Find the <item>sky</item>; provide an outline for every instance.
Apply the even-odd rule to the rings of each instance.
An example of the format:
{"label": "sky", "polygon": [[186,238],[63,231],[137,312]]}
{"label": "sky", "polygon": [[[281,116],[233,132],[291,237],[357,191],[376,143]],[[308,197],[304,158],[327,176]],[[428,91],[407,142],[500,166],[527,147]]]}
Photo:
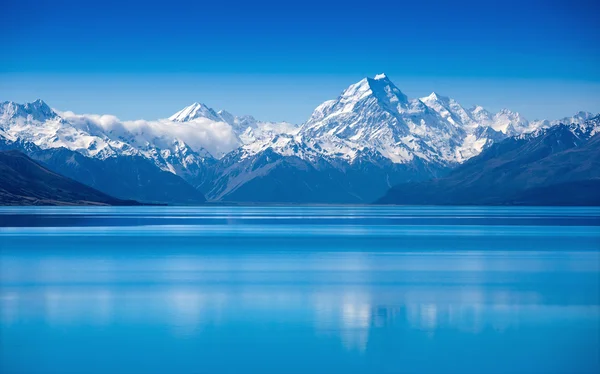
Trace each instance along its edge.
{"label": "sky", "polygon": [[491,110],[506,108],[520,112],[528,119],[561,118],[582,110],[600,113],[600,24],[597,20],[600,2],[576,0],[466,1],[419,0],[405,1],[193,1],[101,1],[22,0],[4,3],[0,15],[0,101],[26,102],[41,98],[54,108],[81,113],[113,114],[123,120],[165,118],[195,101],[236,114],[251,114],[260,119],[303,123],[320,102],[335,98],[349,85],[365,77],[385,72],[408,97],[424,97],[433,91],[456,99],[465,106],[479,104]]}

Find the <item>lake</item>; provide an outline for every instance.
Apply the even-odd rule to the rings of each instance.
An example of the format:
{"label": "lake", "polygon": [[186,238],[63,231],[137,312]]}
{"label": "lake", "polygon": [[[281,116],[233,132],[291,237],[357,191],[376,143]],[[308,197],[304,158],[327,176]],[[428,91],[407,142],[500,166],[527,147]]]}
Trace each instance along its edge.
{"label": "lake", "polygon": [[205,207],[0,207],[0,373],[12,373],[479,373],[600,373],[600,208],[431,207],[365,207],[297,206],[243,207],[209,206]]}

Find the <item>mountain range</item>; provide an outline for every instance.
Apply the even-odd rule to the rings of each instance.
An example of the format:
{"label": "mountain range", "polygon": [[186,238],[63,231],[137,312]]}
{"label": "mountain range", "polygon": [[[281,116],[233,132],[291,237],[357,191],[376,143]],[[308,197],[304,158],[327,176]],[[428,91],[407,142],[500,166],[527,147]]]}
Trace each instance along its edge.
{"label": "mountain range", "polygon": [[600,205],[600,135],[600,117],[596,117],[581,124],[562,124],[537,130],[533,133],[511,138],[493,145],[474,158],[455,168],[445,177],[421,182],[400,184],[392,188],[379,202],[384,204],[479,205]]}
{"label": "mountain range", "polygon": [[[466,170],[491,170],[485,162],[493,151],[513,159],[523,151],[516,151],[507,144],[533,144],[562,126],[573,135],[578,127],[589,129],[586,141],[595,135],[593,115],[584,111],[565,119],[529,121],[519,114],[505,109],[493,114],[480,106],[464,107],[455,100],[436,93],[411,100],[395,86],[384,73],[371,78],[366,78],[348,87],[336,98],[319,105],[305,123],[298,125],[282,122],[264,122],[249,116],[237,116],[223,110],[218,111],[200,103],[194,103],[168,118],[154,121],[122,121],[111,115],[82,115],[52,109],[41,100],[24,104],[5,102],[0,104],[0,150],[18,149],[51,170],[120,199],[173,204],[197,204],[205,201],[307,203],[371,203],[385,195],[381,202],[401,203],[408,200],[392,198],[411,186],[425,186],[425,181],[434,180],[441,186],[442,180],[472,178]],[[525,189],[545,186],[542,184],[525,184]],[[591,149],[598,142],[589,140]],[[493,178],[480,183],[493,183]]]}

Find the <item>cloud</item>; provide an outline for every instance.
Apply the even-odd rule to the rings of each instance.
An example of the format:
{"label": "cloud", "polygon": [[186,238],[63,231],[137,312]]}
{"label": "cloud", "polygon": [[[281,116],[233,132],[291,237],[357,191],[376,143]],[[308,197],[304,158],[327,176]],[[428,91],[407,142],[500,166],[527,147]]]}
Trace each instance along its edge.
{"label": "cloud", "polygon": [[129,121],[121,121],[113,115],[78,114],[68,111],[59,113],[65,120],[78,129],[95,136],[105,136],[112,140],[119,140],[126,141],[136,148],[143,147],[153,144],[162,149],[171,149],[179,141],[183,142],[196,151],[204,149],[215,157],[220,157],[238,147],[240,142],[230,125],[223,122],[218,122],[203,118],[184,123],[171,121],[166,119],[154,121],[139,120]]}

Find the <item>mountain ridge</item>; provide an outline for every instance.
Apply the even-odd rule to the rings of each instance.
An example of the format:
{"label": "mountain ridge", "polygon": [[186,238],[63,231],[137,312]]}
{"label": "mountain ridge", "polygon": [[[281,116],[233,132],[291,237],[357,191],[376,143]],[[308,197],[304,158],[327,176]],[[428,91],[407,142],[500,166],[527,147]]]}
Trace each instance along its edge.
{"label": "mountain ridge", "polygon": [[564,190],[558,187],[571,188],[576,185],[595,185],[600,176],[600,116],[596,116],[583,124],[563,124],[539,130],[533,133],[509,138],[492,146],[478,156],[471,159],[453,170],[445,177],[417,183],[406,183],[395,186],[377,202],[384,204],[449,205],[496,205],[522,203],[536,204],[536,191],[543,193],[545,203],[551,202],[551,192],[554,191],[556,201],[562,205],[575,201],[592,203],[598,200],[591,196],[586,198],[574,196],[570,200],[563,196]]}
{"label": "mountain ridge", "polygon": [[[3,103],[0,107],[0,138],[7,144],[29,143],[47,152],[63,148],[109,165],[119,159],[132,165],[148,162],[161,171],[172,174],[197,189],[210,200],[230,201],[250,201],[257,188],[269,190],[269,183],[290,183],[289,190],[271,194],[272,202],[294,202],[294,189],[298,188],[298,196],[306,196],[306,202],[323,201],[320,195],[335,196],[335,190],[342,191],[342,202],[368,203],[385,193],[391,185],[440,177],[471,159],[502,140],[558,125],[560,120],[528,121],[519,114],[508,110],[492,113],[477,105],[467,109],[455,100],[435,92],[426,97],[410,99],[384,74],[365,78],[344,89],[337,98],[326,101],[317,107],[306,122],[300,125],[259,121],[251,116],[236,116],[224,110],[216,110],[196,101],[168,118],[154,121],[122,121],[110,115],[80,115],[52,110],[41,100],[28,104]],[[568,120],[579,124],[592,115],[581,111]],[[307,182],[323,187],[303,189],[300,174],[306,174]],[[72,177],[91,183],[90,178],[73,172]],[[363,180],[369,179],[370,188]],[[277,160],[272,166],[268,160]]]}

